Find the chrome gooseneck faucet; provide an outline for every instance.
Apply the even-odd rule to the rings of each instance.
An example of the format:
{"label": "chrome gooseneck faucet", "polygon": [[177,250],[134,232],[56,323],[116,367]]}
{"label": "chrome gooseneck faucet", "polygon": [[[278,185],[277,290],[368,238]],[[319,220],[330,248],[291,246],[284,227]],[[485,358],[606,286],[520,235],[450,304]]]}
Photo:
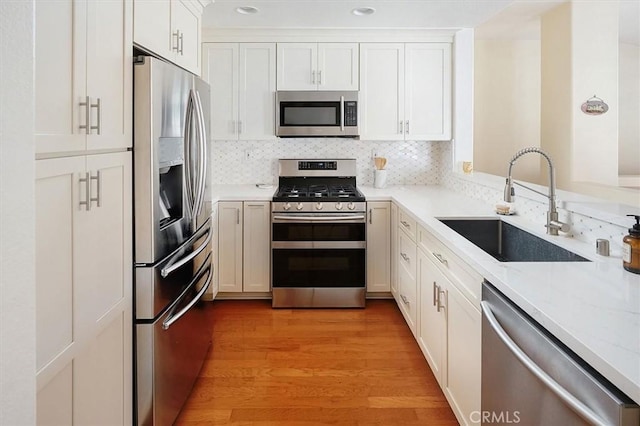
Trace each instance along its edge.
{"label": "chrome gooseneck faucet", "polygon": [[[554,235],[558,235],[558,231],[568,232],[570,228],[568,224],[559,221],[556,203],[555,188],[555,172],[552,160],[548,154],[539,148],[535,147],[528,147],[517,152],[510,161],[508,171],[504,193],[504,201],[511,202],[515,194],[513,186],[515,184],[529,190],[547,197],[549,201],[549,210],[547,213],[547,224],[545,225],[547,229],[547,234]],[[537,153],[541,155],[547,160],[549,169],[549,191],[548,195],[529,187],[513,181],[512,174],[512,168],[517,159],[528,153]]]}

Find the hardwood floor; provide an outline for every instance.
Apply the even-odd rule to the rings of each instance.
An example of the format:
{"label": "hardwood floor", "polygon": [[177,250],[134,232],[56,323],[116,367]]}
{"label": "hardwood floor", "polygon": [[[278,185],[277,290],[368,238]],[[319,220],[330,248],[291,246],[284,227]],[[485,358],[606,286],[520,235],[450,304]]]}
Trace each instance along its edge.
{"label": "hardwood floor", "polygon": [[211,313],[214,323],[213,344],[193,391],[177,420],[176,425],[210,424],[215,425],[303,425],[320,424],[343,425],[457,425],[455,418],[430,369],[394,301],[390,300],[368,300],[366,309],[319,309],[313,310],[271,309],[270,301],[216,301],[211,304]]}

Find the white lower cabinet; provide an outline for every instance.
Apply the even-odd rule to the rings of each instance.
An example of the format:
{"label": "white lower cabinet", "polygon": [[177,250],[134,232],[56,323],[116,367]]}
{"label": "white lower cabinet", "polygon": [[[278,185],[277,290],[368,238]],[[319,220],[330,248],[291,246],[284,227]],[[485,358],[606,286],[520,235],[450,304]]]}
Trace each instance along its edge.
{"label": "white lower cabinet", "polygon": [[244,202],[243,208],[244,212],[243,261],[243,292],[266,292],[270,291],[270,269],[271,219],[270,202]]}
{"label": "white lower cabinet", "polygon": [[391,258],[390,254],[391,242],[390,202],[367,202],[367,221],[366,230],[367,252],[366,256],[367,266],[367,293],[390,292],[391,268]]}
{"label": "white lower cabinet", "polygon": [[390,286],[391,292],[394,298],[397,298],[398,282],[398,274],[397,269],[398,261],[397,263],[398,251],[398,229],[397,225],[398,221],[398,208],[395,203],[391,203],[390,210],[390,222],[391,226],[390,235],[391,238],[390,245],[391,262],[390,267]]}
{"label": "white lower cabinet", "polygon": [[399,307],[409,326],[460,424],[467,425],[476,424],[472,420],[477,418],[471,414],[480,411],[481,405],[481,313],[479,307],[479,290],[482,278],[443,245],[406,211],[399,209],[391,226],[397,229],[397,253],[392,267],[397,271],[398,287],[396,297]]}
{"label": "white lower cabinet", "polygon": [[447,319],[446,293],[449,286],[448,281],[423,251],[419,249],[417,253],[418,263],[419,311],[420,312],[417,336],[418,343],[433,372],[436,379],[441,387],[445,388],[446,370]]}
{"label": "white lower cabinet", "polygon": [[450,285],[447,294],[447,357],[446,361],[447,369],[447,379],[445,394],[461,424],[475,424],[472,419],[479,420],[477,413],[474,417],[471,413],[481,411],[481,312],[470,303],[454,285]]}
{"label": "white lower cabinet", "polygon": [[[219,277],[218,238],[212,238],[212,265],[213,269],[210,287],[204,297],[207,300],[214,300],[219,291]],[[212,203],[211,210],[211,228],[215,236],[217,236],[219,219],[218,209],[219,207],[218,203]]]}
{"label": "white lower cabinet", "polygon": [[256,292],[270,292],[270,245],[271,241],[270,232],[271,227],[270,210],[270,201],[246,202],[218,202],[218,269],[219,291],[227,293]]}
{"label": "white lower cabinet", "polygon": [[418,308],[417,303],[417,276],[416,278],[417,269],[416,244],[403,230],[399,231],[398,250],[398,290],[396,300],[405,319],[415,337],[416,333],[417,313]]}
{"label": "white lower cabinet", "polygon": [[37,391],[37,424],[130,424],[132,419],[132,336],[132,283],[131,152],[36,160],[36,369]]}
{"label": "white lower cabinet", "polygon": [[243,202],[218,202],[218,266],[219,292],[242,292],[242,264],[243,206]]}

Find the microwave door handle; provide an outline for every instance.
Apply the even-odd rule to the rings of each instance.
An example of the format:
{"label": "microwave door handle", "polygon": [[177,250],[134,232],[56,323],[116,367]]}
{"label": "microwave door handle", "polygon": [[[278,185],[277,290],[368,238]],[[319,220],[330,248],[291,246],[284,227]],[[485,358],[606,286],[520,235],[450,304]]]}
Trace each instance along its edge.
{"label": "microwave door handle", "polygon": [[344,132],[344,96],[341,96],[340,101],[340,124],[341,132]]}
{"label": "microwave door handle", "polygon": [[[197,249],[185,256],[177,260],[172,259],[165,267],[161,269],[161,275],[164,279],[173,272],[178,269],[191,260],[199,255],[208,245],[212,238],[211,228],[210,227],[206,229],[207,238],[204,243],[200,245]],[[201,237],[202,231],[197,234],[193,236],[197,238],[191,237],[195,240]]]}
{"label": "microwave door handle", "polygon": [[[202,288],[190,302],[182,309],[178,313],[174,313],[175,307],[177,307],[177,303],[165,320],[162,325],[163,330],[168,330],[172,324],[178,320],[190,309],[198,302],[208,289],[210,285],[212,278],[212,270],[213,266],[209,266],[207,269],[208,274],[207,279],[205,284]],[[202,274],[199,274],[199,276],[195,277],[193,281],[187,286],[187,290],[199,280],[202,278]],[[178,300],[182,299],[180,297]]]}

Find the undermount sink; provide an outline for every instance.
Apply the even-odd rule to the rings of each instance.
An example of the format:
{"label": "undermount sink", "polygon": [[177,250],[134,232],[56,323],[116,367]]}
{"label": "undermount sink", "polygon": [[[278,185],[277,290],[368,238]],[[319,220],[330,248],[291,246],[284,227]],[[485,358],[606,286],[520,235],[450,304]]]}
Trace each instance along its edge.
{"label": "undermount sink", "polygon": [[438,219],[444,224],[471,242],[475,245],[501,262],[580,262],[589,260],[501,220],[492,218],[490,219]]}

